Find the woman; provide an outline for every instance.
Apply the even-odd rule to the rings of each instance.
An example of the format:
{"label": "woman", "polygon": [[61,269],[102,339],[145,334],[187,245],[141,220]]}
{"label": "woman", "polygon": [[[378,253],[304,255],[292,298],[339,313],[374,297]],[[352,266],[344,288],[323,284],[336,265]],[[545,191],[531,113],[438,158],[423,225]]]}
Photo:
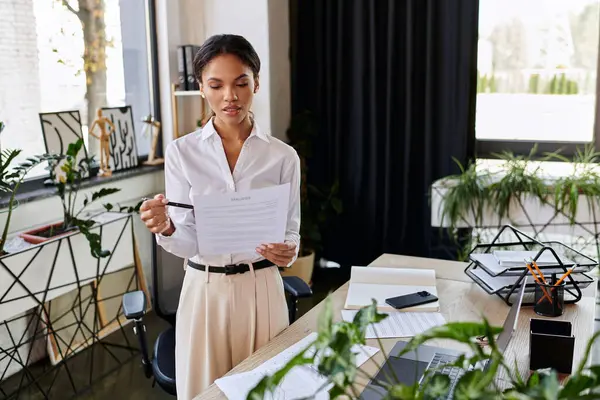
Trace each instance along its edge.
{"label": "woman", "polygon": [[[287,266],[295,261],[299,247],[300,205],[300,163],[298,155],[292,147],[262,131],[252,117],[251,108],[253,98],[259,88],[260,60],[251,44],[239,35],[218,35],[208,38],[194,58],[194,74],[200,85],[201,94],[208,102],[214,114],[202,129],[171,142],[166,149],[165,174],[166,196],[158,195],[142,204],[141,217],[148,229],[155,234],[159,245],[176,256],[187,259],[187,266],[177,313],[176,336],[176,380],[178,399],[191,399],[287,327],[289,323],[282,281],[277,266]],[[214,257],[198,254],[195,223],[193,210],[165,206],[167,201],[191,204],[193,196],[241,191],[266,187],[290,182],[290,195],[285,243],[264,243],[248,254],[222,254]],[[226,275],[222,266],[239,265],[240,273]],[[206,271],[205,265],[222,268],[219,272]]]}

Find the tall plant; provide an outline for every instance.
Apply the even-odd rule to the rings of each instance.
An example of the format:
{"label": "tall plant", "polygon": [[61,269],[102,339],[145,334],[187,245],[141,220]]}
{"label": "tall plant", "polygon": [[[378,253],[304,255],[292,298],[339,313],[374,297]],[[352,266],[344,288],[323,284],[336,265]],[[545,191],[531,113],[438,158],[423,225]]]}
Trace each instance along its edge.
{"label": "tall plant", "polygon": [[290,144],[296,151],[300,159],[301,179],[301,223],[300,230],[301,242],[299,252],[301,256],[321,250],[322,236],[321,228],[326,225],[330,218],[342,212],[342,203],[338,196],[339,184],[336,180],[330,187],[319,187],[308,183],[308,168],[307,161],[312,157],[314,142],[318,136],[316,123],[311,113],[306,111],[294,116],[288,129],[287,134]]}
{"label": "tall plant", "polygon": [[[588,342],[585,355],[578,367],[563,385],[559,384],[558,374],[553,370],[534,371],[527,380],[519,374],[498,348],[494,338],[503,328],[493,327],[484,319],[481,323],[469,322],[454,322],[433,328],[413,338],[402,351],[401,355],[416,350],[419,346],[432,340],[443,339],[460,343],[468,347],[470,355],[463,355],[449,365],[463,369],[464,373],[454,388],[454,398],[458,400],[483,399],[530,400],[571,399],[587,399],[598,398],[596,394],[600,388],[600,365],[586,368],[592,345],[600,334],[596,333]],[[388,392],[387,399],[412,400],[430,400],[446,398],[451,389],[449,377],[435,369],[427,370],[422,382],[416,382],[411,385],[402,383],[392,372],[385,383],[356,366],[356,356],[351,350],[354,345],[364,345],[366,329],[370,325],[381,321],[388,316],[377,312],[375,300],[370,306],[360,309],[352,322],[333,323],[333,311],[331,298],[327,298],[325,308],[319,319],[317,338],[309,348],[294,357],[275,373],[262,379],[246,397],[252,400],[263,399],[267,393],[273,392],[294,367],[305,365],[314,365],[322,376],[326,378],[326,383],[320,390],[330,386],[329,393],[331,398],[346,396],[358,399],[360,395],[353,384],[359,375],[385,388]],[[499,389],[495,383],[495,375],[502,370],[506,373],[510,384],[508,389]],[[470,370],[469,366],[483,361],[489,362],[486,370]],[[475,338],[485,336],[489,342],[485,352]],[[379,340],[380,350],[385,353],[384,347]]]}
{"label": "tall plant", "polygon": [[[61,228],[62,232],[77,229],[86,237],[89,242],[92,256],[98,258],[110,256],[110,251],[102,249],[100,235],[90,230],[95,223],[94,219],[86,219],[80,218],[81,213],[91,204],[100,199],[120,191],[120,188],[103,188],[98,191],[92,193],[91,197],[86,196],[81,207],[77,210],[77,198],[83,179],[89,170],[89,160],[83,159],[77,163],[77,156],[83,146],[83,139],[76,140],[76,142],[69,144],[66,154],[58,161],[63,162],[59,169],[64,173],[57,177],[55,173],[55,167],[50,168],[51,176],[55,182],[57,194],[60,198],[63,210],[63,222]],[[111,209],[114,207],[105,205],[105,208]]]}
{"label": "tall plant", "polygon": [[7,213],[6,221],[2,233],[0,240],[0,255],[4,253],[4,247],[6,243],[13,211],[16,206],[16,195],[20,186],[30,171],[37,166],[46,162],[56,160],[57,156],[47,154],[29,157],[24,161],[13,167],[10,166],[16,158],[20,155],[22,149],[6,149],[0,153],[0,191],[9,194],[9,199],[6,213]]}

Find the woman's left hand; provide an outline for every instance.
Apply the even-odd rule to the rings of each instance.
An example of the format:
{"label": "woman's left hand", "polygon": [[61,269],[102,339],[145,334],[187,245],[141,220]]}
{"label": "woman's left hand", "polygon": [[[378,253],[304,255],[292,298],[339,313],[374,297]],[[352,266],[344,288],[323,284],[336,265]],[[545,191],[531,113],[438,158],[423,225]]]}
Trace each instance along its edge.
{"label": "woman's left hand", "polygon": [[265,244],[257,247],[256,251],[268,260],[272,262],[278,266],[286,266],[291,263],[293,259],[296,254],[296,244],[292,242],[287,242],[283,243],[277,243]]}

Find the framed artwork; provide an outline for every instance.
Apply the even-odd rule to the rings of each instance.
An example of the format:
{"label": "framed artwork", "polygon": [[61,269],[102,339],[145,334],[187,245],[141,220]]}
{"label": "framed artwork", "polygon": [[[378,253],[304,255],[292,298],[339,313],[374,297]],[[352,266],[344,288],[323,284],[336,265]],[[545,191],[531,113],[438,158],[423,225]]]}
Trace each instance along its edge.
{"label": "framed artwork", "polygon": [[[68,111],[44,113],[39,114],[46,151],[48,154],[65,154],[69,145],[83,138],[81,119],[79,111]],[[80,151],[77,156],[77,164],[88,157],[86,146],[84,143],[83,152]],[[55,168],[56,179],[65,173],[59,169],[64,162],[60,162]],[[83,177],[88,177],[86,173]]]}
{"label": "framed artwork", "polygon": [[111,171],[118,171],[137,167],[139,164],[132,111],[131,106],[102,108],[103,115],[109,119],[115,127],[115,131],[110,136],[110,155],[109,166]]}

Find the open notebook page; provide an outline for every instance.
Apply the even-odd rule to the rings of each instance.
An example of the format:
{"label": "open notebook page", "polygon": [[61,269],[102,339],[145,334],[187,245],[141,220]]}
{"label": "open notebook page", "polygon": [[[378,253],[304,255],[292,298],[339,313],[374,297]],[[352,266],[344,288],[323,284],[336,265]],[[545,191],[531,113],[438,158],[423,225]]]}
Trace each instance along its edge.
{"label": "open notebook page", "polygon": [[[385,299],[398,296],[410,294],[425,290],[437,297],[435,271],[431,269],[411,269],[376,267],[356,267],[351,268],[351,275],[348,293],[344,309],[358,309],[370,305],[373,299],[377,300],[378,309],[382,311],[391,311],[395,309],[385,303]],[[439,302],[432,303],[396,310],[406,312],[413,311],[439,311]]]}

